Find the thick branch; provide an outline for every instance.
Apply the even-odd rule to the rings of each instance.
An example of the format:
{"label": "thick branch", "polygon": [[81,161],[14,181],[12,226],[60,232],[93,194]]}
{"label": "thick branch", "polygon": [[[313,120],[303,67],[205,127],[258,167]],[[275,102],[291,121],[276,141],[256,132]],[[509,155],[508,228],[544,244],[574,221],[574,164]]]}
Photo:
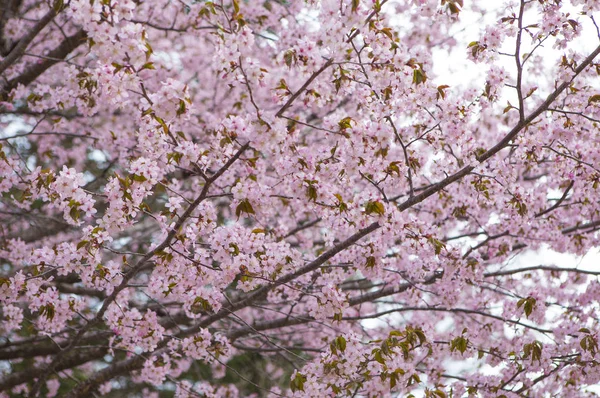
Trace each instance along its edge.
{"label": "thick branch", "polygon": [[277,118],[282,117],[283,113],[289,108],[302,92],[304,92],[312,82],[316,78],[333,63],[333,59],[331,58],[318,70],[313,73],[300,89],[297,90],[279,110],[275,115]]}
{"label": "thick branch", "polygon": [[13,49],[5,59],[0,62],[0,74],[1,74],[19,59],[33,40],[40,32],[58,13],[52,8],[35,24]]}
{"label": "thick branch", "polygon": [[64,39],[60,44],[46,55],[43,61],[35,63],[18,76],[8,81],[2,90],[5,94],[9,92],[20,84],[27,86],[34,81],[49,68],[65,59],[67,55],[73,51],[87,39],[87,33],[83,30],[79,30],[77,33]]}
{"label": "thick branch", "polygon": [[516,40],[515,60],[517,72],[517,79],[516,86],[517,94],[519,105],[519,120],[522,124],[525,118],[524,100],[522,92],[522,82],[523,68],[521,63],[520,54],[521,40],[523,28],[523,17],[525,5],[525,1],[521,0],[520,5],[518,20],[518,28]]}
{"label": "thick branch", "polygon": [[[108,350],[106,347],[101,347],[89,350],[66,357],[59,365],[54,368],[55,371],[59,371],[72,368],[78,366],[88,363],[90,361],[98,359],[106,355]],[[46,373],[44,369],[38,368],[31,368],[24,371],[8,375],[0,381],[0,391],[4,391],[18,385],[32,380],[36,378],[39,380],[44,379],[51,375]]]}
{"label": "thick branch", "polygon": [[574,181],[571,181],[567,188],[565,190],[563,194],[560,199],[556,201],[556,203],[552,206],[536,214],[535,215],[536,218],[551,212],[560,206],[560,205],[566,198],[568,194],[572,188],[574,184]]}
{"label": "thick branch", "polygon": [[582,270],[575,268],[564,268],[553,266],[538,265],[538,266],[523,267],[514,269],[492,272],[484,273],[484,277],[494,277],[501,276],[512,275],[525,272],[538,271],[536,270],[555,272],[570,272],[589,275],[596,276],[600,275],[600,271],[596,271]]}

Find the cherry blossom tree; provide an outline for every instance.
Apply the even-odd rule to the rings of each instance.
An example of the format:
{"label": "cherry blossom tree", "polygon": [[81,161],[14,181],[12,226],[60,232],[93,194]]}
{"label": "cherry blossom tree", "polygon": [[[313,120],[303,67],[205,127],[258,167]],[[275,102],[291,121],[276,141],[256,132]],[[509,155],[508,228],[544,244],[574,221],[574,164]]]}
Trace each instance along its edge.
{"label": "cherry blossom tree", "polygon": [[[449,0],[52,0],[1,0],[0,11],[0,397],[174,396],[179,397],[407,397],[583,397],[599,380],[600,270],[578,269],[576,258],[594,250],[600,239],[600,30],[594,18],[600,10],[599,0],[511,0],[504,2]],[[572,255],[573,263],[524,263],[518,259],[541,248]],[[473,78],[464,84],[450,74],[461,70]]]}

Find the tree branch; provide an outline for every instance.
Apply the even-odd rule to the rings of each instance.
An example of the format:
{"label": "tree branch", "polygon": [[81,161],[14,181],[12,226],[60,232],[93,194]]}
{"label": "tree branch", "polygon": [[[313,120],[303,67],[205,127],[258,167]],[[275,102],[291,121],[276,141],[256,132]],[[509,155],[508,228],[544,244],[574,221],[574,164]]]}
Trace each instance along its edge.
{"label": "tree branch", "polygon": [[62,61],[69,54],[87,40],[87,33],[83,30],[79,30],[78,32],[66,38],[55,48],[48,53],[43,61],[32,65],[22,73],[16,77],[8,81],[5,86],[2,87],[0,94],[9,92],[20,84],[27,86],[34,81],[50,67]]}
{"label": "tree branch", "polygon": [[57,14],[56,9],[52,8],[20,39],[18,44],[11,51],[6,58],[0,62],[0,75],[20,58],[33,40]]}

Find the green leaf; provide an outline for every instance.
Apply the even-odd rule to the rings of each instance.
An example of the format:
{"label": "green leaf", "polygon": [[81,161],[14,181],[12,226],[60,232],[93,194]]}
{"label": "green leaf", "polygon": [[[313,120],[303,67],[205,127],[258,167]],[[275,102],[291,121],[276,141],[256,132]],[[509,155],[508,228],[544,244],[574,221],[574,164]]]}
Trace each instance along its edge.
{"label": "green leaf", "polygon": [[336,339],[335,344],[336,342],[336,346],[340,351],[344,352],[346,348],[347,343],[345,338],[342,336],[338,336]]}
{"label": "green leaf", "polygon": [[[287,66],[291,68],[291,66],[297,62],[296,50],[289,50],[284,53],[284,61]],[[287,89],[287,86],[284,84],[285,87],[281,87]],[[280,87],[281,85],[281,80],[280,82]],[[283,78],[282,81],[284,81]]]}
{"label": "green leaf", "polygon": [[79,242],[76,247],[77,249],[78,250],[85,246],[89,244],[89,241],[85,240],[83,240]]}
{"label": "green leaf", "polygon": [[163,130],[165,134],[168,134],[169,132],[169,128],[166,124],[163,119],[155,115],[153,115],[153,118],[159,123]]}
{"label": "green leaf", "polygon": [[179,164],[179,163],[183,156],[183,154],[178,152],[174,152],[172,153],[168,153],[167,156],[167,161],[169,164],[173,162]]}
{"label": "green leaf", "polygon": [[408,378],[407,383],[407,387],[412,386],[410,385],[416,384],[421,382],[420,377],[415,373]]}
{"label": "green leaf", "polygon": [[379,13],[381,10],[381,2],[380,0],[376,0],[374,5],[373,8],[376,13]]}
{"label": "green leaf", "polygon": [[75,221],[78,221],[80,217],[80,212],[78,208],[78,207],[75,206],[71,208],[70,213],[69,213],[71,218]]}
{"label": "green leaf", "polygon": [[452,2],[449,4],[449,8],[452,14],[458,14],[460,12],[460,8],[455,4],[457,3]]}
{"label": "green leaf", "polygon": [[504,114],[508,112],[512,109],[518,109],[516,108],[509,103],[511,102],[507,102],[507,106],[504,108],[503,113]]}
{"label": "green leaf", "polygon": [[[115,69],[113,73],[114,74],[118,73],[120,70],[124,68],[124,65],[118,64],[120,63],[112,62],[112,64],[111,64]],[[83,84],[84,80],[83,79],[80,83],[80,87]]]}
{"label": "green leaf", "polygon": [[132,174],[131,177],[132,180],[136,182],[143,182],[147,181],[147,178],[142,175]]}
{"label": "green leaf", "polygon": [[53,8],[56,13],[59,13],[64,7],[64,1],[62,0],[55,0],[53,4]]}
{"label": "green leaf", "polygon": [[398,161],[393,161],[388,165],[386,169],[386,173],[391,175],[391,174],[395,173],[399,176],[401,176],[401,172],[399,166],[397,166],[401,163]]}
{"label": "green leaf", "polygon": [[197,314],[203,311],[212,311],[212,305],[205,299],[201,297],[196,297],[192,305],[192,312]]}
{"label": "green leaf", "polygon": [[365,212],[368,216],[369,215],[374,213],[378,215],[384,215],[385,213],[385,208],[383,204],[381,202],[377,201],[369,201],[365,206]]}
{"label": "green leaf", "polygon": [[597,339],[593,337],[595,336],[589,335],[585,335],[580,342],[580,347],[585,351],[589,351],[594,357],[596,353],[597,353],[599,348]]}
{"label": "green leaf", "polygon": [[522,299],[518,300],[517,304],[517,308],[519,308],[523,307],[525,315],[526,315],[527,319],[531,313],[532,313],[537,301],[536,299],[530,296],[524,299]]}
{"label": "green leaf", "polygon": [[48,320],[53,320],[53,319],[55,315],[55,309],[54,304],[50,303],[48,304],[40,307],[39,309],[39,313],[41,316],[45,316]]}
{"label": "green leaf", "polygon": [[393,373],[391,374],[390,375],[390,389],[392,389],[397,385],[398,375],[397,375]]}
{"label": "green leaf", "polygon": [[428,241],[433,247],[436,255],[438,255],[441,253],[442,249],[445,249],[446,245],[445,243],[433,237],[429,237],[428,240]]}
{"label": "green leaf", "polygon": [[348,206],[347,205],[344,201],[342,196],[339,194],[334,194],[334,195],[338,201],[338,202],[337,206],[340,213],[345,212],[348,210]]}
{"label": "green leaf", "polygon": [[446,95],[445,90],[450,87],[447,85],[441,85],[437,87],[437,97],[438,101],[440,98],[444,100]]}
{"label": "green leaf", "polygon": [[370,269],[374,268],[375,264],[376,264],[376,260],[374,256],[369,256],[366,261],[365,267]]}
{"label": "green leaf", "polygon": [[356,12],[358,9],[360,2],[360,0],[352,0],[352,12]]}
{"label": "green leaf", "polygon": [[589,97],[588,101],[588,105],[589,105],[596,102],[600,102],[600,94],[597,94],[590,97]]}
{"label": "green leaf", "polygon": [[393,36],[393,32],[391,28],[389,27],[385,27],[381,29],[377,32],[384,34],[387,37],[392,41],[394,40]]}
{"label": "green leaf", "polygon": [[306,382],[307,378],[302,374],[298,372],[295,376],[290,383],[290,388],[293,392],[300,391],[304,391],[304,382]]}
{"label": "green leaf", "polygon": [[351,122],[355,122],[354,121],[351,117],[346,117],[344,118],[338,122],[338,126],[339,126],[341,130],[343,130],[351,128],[352,126]]}
{"label": "green leaf", "polygon": [[426,336],[422,330],[423,329],[418,328],[413,330],[415,331],[414,332],[417,336],[421,345],[425,343],[427,341]]}
{"label": "green leaf", "polygon": [[536,360],[541,362],[542,349],[542,345],[539,341],[535,341],[533,344],[532,351],[532,361]]}
{"label": "green leaf", "polygon": [[282,78],[283,79],[280,79],[278,86],[275,87],[275,90],[283,90],[289,93],[290,91],[286,81]]}
{"label": "green leaf", "polygon": [[536,340],[531,343],[524,344],[523,349],[523,359],[531,358],[532,362],[536,360],[541,362],[541,358],[543,346],[541,342]]}
{"label": "green leaf", "polygon": [[391,86],[388,86],[382,90],[383,97],[386,102],[391,98],[393,91],[393,90]]}
{"label": "green leaf", "polygon": [[425,72],[420,68],[414,69],[412,82],[417,85],[424,83],[427,81],[427,76]]}
{"label": "green leaf", "polygon": [[235,212],[237,217],[239,218],[242,213],[251,214],[255,214],[255,212],[251,204],[248,199],[244,199],[244,200],[240,202],[236,208]]}
{"label": "green leaf", "polygon": [[178,108],[176,113],[178,117],[179,116],[185,113],[187,109],[186,106],[186,102],[180,98]]}
{"label": "green leaf", "polygon": [[522,200],[520,196],[513,196],[511,200],[508,201],[508,204],[515,208],[517,211],[519,215],[523,216],[527,214],[527,207],[525,203]]}
{"label": "green leaf", "polygon": [[310,201],[316,202],[317,197],[318,195],[316,187],[312,184],[310,184],[307,188],[306,194]]}
{"label": "green leaf", "polygon": [[490,183],[490,180],[480,178],[477,179],[471,182],[477,192],[481,193],[488,199],[490,199],[489,191],[488,191]]}
{"label": "green leaf", "polygon": [[373,359],[377,362],[383,365],[385,364],[385,360],[383,357],[382,351],[379,349],[374,349],[373,352],[374,352],[374,356]]}
{"label": "green leaf", "polygon": [[463,336],[460,336],[455,338],[451,341],[450,348],[450,352],[459,351],[462,355],[467,350],[468,346],[469,340]]}
{"label": "green leaf", "polygon": [[240,251],[238,245],[234,243],[230,243],[229,246],[229,247],[233,249],[233,253],[232,251],[233,256],[236,256],[240,254]]}
{"label": "green leaf", "polygon": [[447,396],[445,392],[439,389],[435,389],[437,390],[432,391],[433,397],[446,398],[447,398]]}

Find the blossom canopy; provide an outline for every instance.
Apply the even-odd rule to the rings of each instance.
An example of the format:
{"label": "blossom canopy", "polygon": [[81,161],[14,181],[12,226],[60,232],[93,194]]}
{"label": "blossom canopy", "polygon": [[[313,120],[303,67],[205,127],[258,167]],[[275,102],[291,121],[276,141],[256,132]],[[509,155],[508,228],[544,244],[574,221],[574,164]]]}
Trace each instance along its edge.
{"label": "blossom canopy", "polygon": [[[578,267],[578,258],[597,251],[600,239],[600,0],[508,0],[504,2],[439,0],[4,0],[0,12],[0,397],[405,397],[591,397],[599,379],[600,270]],[[555,256],[534,256],[541,250]]]}

